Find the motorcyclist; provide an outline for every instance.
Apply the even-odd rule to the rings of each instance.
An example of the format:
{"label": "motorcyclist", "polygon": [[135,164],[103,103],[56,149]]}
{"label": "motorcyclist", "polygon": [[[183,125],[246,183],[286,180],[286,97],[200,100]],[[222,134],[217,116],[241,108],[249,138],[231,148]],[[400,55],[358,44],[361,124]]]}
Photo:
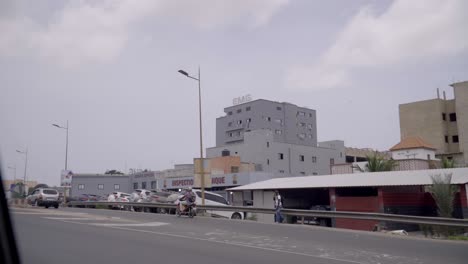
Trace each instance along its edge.
{"label": "motorcyclist", "polygon": [[181,211],[185,211],[187,208],[187,207],[192,205],[195,201],[195,195],[192,190],[192,187],[188,187],[188,188],[184,190],[182,199],[181,199],[180,203],[182,206]]}

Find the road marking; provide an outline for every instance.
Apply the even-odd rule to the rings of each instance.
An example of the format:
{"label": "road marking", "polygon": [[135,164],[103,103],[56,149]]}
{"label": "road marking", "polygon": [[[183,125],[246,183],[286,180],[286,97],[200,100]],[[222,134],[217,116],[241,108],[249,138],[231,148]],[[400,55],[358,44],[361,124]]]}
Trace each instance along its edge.
{"label": "road marking", "polygon": [[56,220],[81,220],[86,221],[93,220],[91,221],[102,220],[108,220],[104,218],[91,218],[75,217],[76,218],[70,217],[41,217],[45,219]]}
{"label": "road marking", "polygon": [[134,227],[153,227],[167,225],[170,223],[158,222],[150,222],[148,223],[141,223],[129,224],[111,223],[90,223],[90,225],[100,226],[117,227],[123,226]]}
{"label": "road marking", "polygon": [[242,243],[225,241],[218,241],[209,239],[193,237],[181,235],[166,233],[146,230],[142,230],[122,227],[114,226],[109,226],[109,228],[117,229],[122,230],[139,232],[167,236],[194,240],[203,241],[222,244],[233,245],[243,247],[258,249],[269,251],[277,252],[310,257],[317,258],[332,260],[346,263],[365,264],[362,262],[360,262],[335,258],[324,256],[314,255],[305,253],[295,252],[285,250],[269,248],[262,247],[250,245]]}

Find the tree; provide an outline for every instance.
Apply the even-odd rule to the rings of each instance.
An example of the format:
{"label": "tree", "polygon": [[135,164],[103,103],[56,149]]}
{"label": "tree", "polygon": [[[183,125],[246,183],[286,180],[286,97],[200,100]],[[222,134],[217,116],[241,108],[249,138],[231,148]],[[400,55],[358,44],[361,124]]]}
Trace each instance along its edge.
{"label": "tree", "polygon": [[119,175],[124,175],[124,173],[117,170],[108,170],[104,173],[106,174]]}
{"label": "tree", "polygon": [[386,159],[381,155],[379,155],[376,151],[373,155],[367,156],[368,161],[367,168],[369,172],[390,171],[394,168],[396,164],[394,160],[392,159]]}
{"label": "tree", "polygon": [[452,174],[445,174],[445,177],[443,177],[439,174],[431,177],[433,183],[430,189],[430,192],[434,199],[436,203],[438,210],[438,215],[442,217],[447,217],[451,218],[453,213],[454,203],[453,203],[457,190],[456,186],[451,185],[451,180]]}
{"label": "tree", "polygon": [[452,159],[448,159],[444,157],[442,161],[442,168],[454,168],[455,166],[454,160]]}

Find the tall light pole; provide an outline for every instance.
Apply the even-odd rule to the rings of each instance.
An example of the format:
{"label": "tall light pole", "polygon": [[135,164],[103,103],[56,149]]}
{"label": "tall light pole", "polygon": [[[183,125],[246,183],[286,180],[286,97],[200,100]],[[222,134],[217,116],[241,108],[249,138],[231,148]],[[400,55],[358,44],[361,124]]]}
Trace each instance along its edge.
{"label": "tall light pole", "polygon": [[202,115],[201,104],[202,106],[201,99],[201,85],[200,70],[200,66],[198,69],[198,78],[189,75],[186,71],[182,70],[177,71],[187,77],[195,80],[198,81],[199,99],[199,123],[200,133],[199,131],[200,137],[200,165],[201,185],[202,201],[202,205],[205,205],[205,184],[204,169],[203,150],[203,146],[202,125]]}
{"label": "tall light pole", "polygon": [[14,166],[8,166],[8,169],[10,169],[14,171],[14,179],[13,183],[17,182],[16,181],[16,165]]}
{"label": "tall light pole", "polygon": [[24,173],[23,186],[24,194],[26,197],[26,179],[27,171],[28,155],[28,150],[27,147],[25,151],[16,150],[16,152],[21,154],[25,155],[25,166]]}
{"label": "tall light pole", "polygon": [[65,129],[66,131],[66,143],[65,160],[65,170],[68,170],[67,162],[68,158],[68,138],[69,132],[68,134],[69,128],[68,119],[67,122],[66,127],[63,127],[56,124],[52,124],[53,126],[61,129]]}
{"label": "tall light pole", "polygon": [[[68,173],[68,147],[69,129],[69,124],[67,119],[66,127],[62,127],[62,126],[55,124],[51,124],[55,127],[66,130],[66,141],[65,158],[65,173]],[[67,186],[64,185],[63,187],[64,189],[64,193],[63,191],[64,197],[64,204],[68,203],[67,202]],[[61,184],[62,186],[62,181]]]}

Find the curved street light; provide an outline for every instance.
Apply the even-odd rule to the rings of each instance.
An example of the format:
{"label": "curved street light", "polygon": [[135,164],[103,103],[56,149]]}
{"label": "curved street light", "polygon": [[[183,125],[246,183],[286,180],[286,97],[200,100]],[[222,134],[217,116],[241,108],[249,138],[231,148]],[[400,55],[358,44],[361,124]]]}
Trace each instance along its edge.
{"label": "curved street light", "polygon": [[198,78],[191,76],[190,74],[183,70],[178,70],[178,72],[187,77],[195,80],[198,82],[199,98],[199,123],[200,133],[199,131],[200,137],[200,165],[201,185],[202,201],[202,205],[205,205],[205,183],[204,170],[203,149],[202,123],[201,96],[201,85],[200,70],[200,66],[198,69]]}

